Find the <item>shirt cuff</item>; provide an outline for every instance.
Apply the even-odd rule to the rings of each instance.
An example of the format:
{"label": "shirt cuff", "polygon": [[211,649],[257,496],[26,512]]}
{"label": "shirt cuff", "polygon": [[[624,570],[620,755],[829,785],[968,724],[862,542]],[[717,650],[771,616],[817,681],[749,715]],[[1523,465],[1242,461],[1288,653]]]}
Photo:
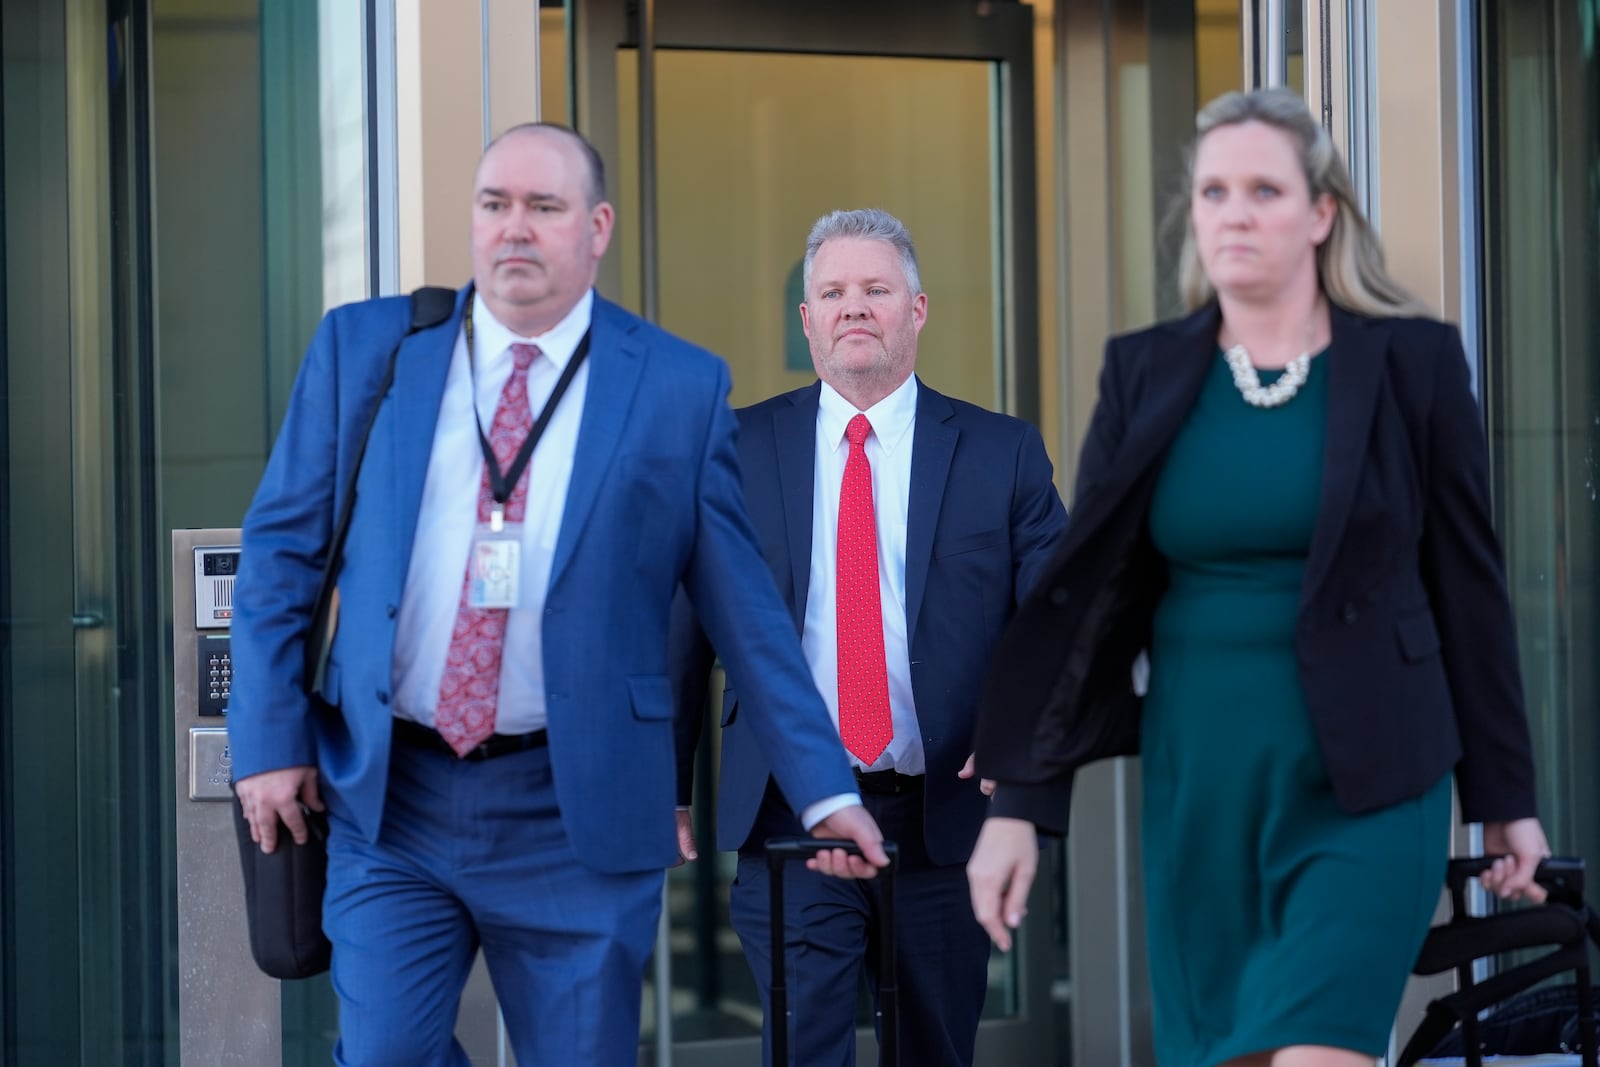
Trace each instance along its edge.
{"label": "shirt cuff", "polygon": [[817,825],[836,812],[850,806],[862,804],[860,795],[855,792],[830,796],[809,805],[801,814],[801,823],[808,833]]}

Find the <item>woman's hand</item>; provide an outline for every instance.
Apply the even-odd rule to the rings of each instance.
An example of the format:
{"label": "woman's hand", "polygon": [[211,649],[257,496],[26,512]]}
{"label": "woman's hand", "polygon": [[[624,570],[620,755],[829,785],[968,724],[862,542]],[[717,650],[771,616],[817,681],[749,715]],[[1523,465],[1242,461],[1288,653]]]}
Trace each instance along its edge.
{"label": "woman's hand", "polygon": [[1037,869],[1038,855],[1037,831],[1033,824],[1024,820],[1004,817],[990,817],[984,823],[967,869],[975,917],[1002,951],[1009,950],[1012,942],[1011,931],[1019,926],[1026,911],[1026,901]]}
{"label": "woman's hand", "polygon": [[1504,899],[1522,898],[1534,903],[1542,903],[1547,897],[1545,889],[1533,881],[1538,864],[1551,854],[1544,832],[1537,818],[1526,818],[1504,822],[1483,823],[1484,856],[1498,856],[1493,865],[1480,875],[1480,883],[1484,889]]}

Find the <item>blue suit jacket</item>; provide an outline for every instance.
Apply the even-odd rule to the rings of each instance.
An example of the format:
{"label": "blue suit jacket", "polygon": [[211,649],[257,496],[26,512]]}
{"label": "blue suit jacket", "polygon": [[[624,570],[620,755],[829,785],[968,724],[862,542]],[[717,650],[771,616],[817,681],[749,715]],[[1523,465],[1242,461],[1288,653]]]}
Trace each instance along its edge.
{"label": "blue suit jacket", "polygon": [[[956,777],[971,750],[978,695],[992,649],[1022,594],[1041,573],[1065,524],[1065,512],[1052,480],[1052,468],[1037,430],[1019,420],[944,396],[919,381],[907,523],[905,588],[912,688],[926,757],[925,836],[929,856],[938,864],[965,863],[987,808],[976,780]],[[820,383],[739,410],[739,455],[750,512],[768,565],[789,610],[789,625],[797,634],[803,628],[811,568],[816,423]],[[730,673],[722,717],[724,727],[718,812],[718,847],[727,851],[745,846],[774,768],[759,741],[759,723],[750,716],[750,695]],[[674,662],[680,705],[680,801],[685,803],[712,653],[681,614],[674,630]],[[710,643],[721,654],[724,648],[713,632]]]}
{"label": "blue suit jacket", "polygon": [[[748,697],[749,719],[783,787],[800,805],[854,788],[848,766],[755,542],[740,493],[727,367],[711,355],[598,298],[594,300],[589,380],[568,495],[549,582],[542,633],[550,751],[562,822],[582,863],[601,872],[658,869],[675,862],[673,710],[666,659],[669,610],[676,590],[684,587]],[[461,321],[466,289],[447,323],[411,335],[400,348],[393,387],[384,398],[359,476],[356,505],[339,583],[342,607],[320,702],[301,692],[303,643],[334,521],[335,496],[345,482],[389,353],[410,319],[407,298],[383,298],[339,308],[324,318],[300,370],[288,413],[244,525],[232,640],[236,671],[229,721],[235,776],[314,763],[335,800],[370,840],[381,826],[389,762],[395,630],[440,402]],[[438,563],[460,571],[465,558]]]}

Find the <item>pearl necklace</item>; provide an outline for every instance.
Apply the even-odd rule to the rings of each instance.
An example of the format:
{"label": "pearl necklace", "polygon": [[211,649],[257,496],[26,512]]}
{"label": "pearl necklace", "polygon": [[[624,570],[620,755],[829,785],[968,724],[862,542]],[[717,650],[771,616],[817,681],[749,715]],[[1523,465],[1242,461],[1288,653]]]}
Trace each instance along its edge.
{"label": "pearl necklace", "polygon": [[1293,398],[1308,379],[1311,357],[1310,351],[1304,352],[1287,364],[1282,375],[1269,386],[1263,386],[1247,351],[1242,344],[1237,344],[1225,351],[1224,357],[1231,370],[1234,382],[1245,401],[1258,408],[1270,408],[1283,405]]}

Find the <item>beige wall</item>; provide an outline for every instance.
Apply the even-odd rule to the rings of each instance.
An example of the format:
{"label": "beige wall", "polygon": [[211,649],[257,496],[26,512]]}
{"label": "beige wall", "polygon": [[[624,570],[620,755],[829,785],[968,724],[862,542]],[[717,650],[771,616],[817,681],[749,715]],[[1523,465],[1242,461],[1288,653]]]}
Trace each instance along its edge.
{"label": "beige wall", "polygon": [[545,114],[564,121],[564,62],[552,65],[542,60],[553,52],[560,57],[561,39],[546,44],[540,31],[560,12],[544,13],[523,0],[491,0],[488,9],[489,94],[486,117],[484,94],[484,37],[479,5],[450,0],[396,0],[396,68],[400,286],[406,290],[425,284],[459,285],[471,276],[468,219],[473,173],[484,143],[486,118],[490,136],[516,124],[540,118],[541,97],[556,97],[554,113],[546,103]]}
{"label": "beige wall", "polygon": [[1446,319],[1459,317],[1461,284],[1456,73],[1457,28],[1451,3],[1373,4],[1375,55],[1371,59],[1380,109],[1375,109],[1373,157],[1375,193],[1374,212],[1390,264],[1399,278]]}

